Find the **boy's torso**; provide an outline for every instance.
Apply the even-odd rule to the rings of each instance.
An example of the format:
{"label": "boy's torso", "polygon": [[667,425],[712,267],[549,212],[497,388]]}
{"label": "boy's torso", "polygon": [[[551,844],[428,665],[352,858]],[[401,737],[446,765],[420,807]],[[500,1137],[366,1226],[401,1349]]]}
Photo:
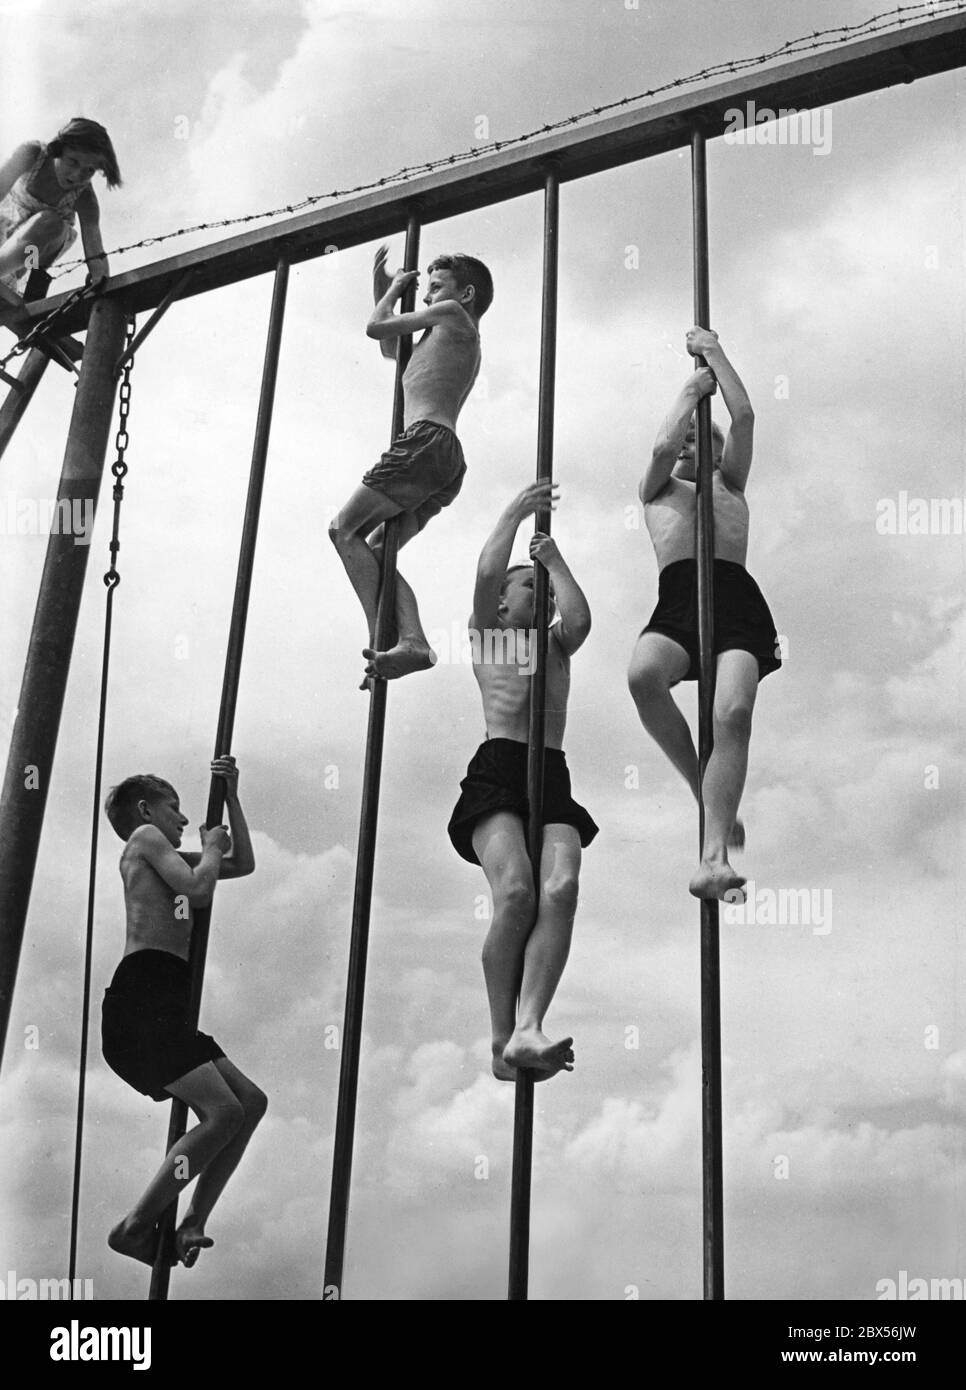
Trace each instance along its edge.
{"label": "boy's torso", "polygon": [[[676,478],[671,478],[665,488],[644,507],[645,521],[657,556],[659,571],[675,561],[695,557],[694,527],[696,490],[695,484]],[[749,521],[749,509],[744,493],[729,487],[716,469],[713,476],[715,535],[715,558],[745,565],[747,552]]]}
{"label": "boy's torso", "polygon": [[125,956],[142,949],[154,949],[167,951],[187,960],[191,933],[192,911],[185,895],[176,895],[138,851],[128,844],[122,854],[120,868],[124,889],[126,913],[126,933]]}
{"label": "boy's torso", "polygon": [[[473,670],[481,692],[486,728],[489,737],[527,742],[529,729],[531,662],[531,639],[527,630],[483,629],[473,641]],[[570,683],[570,662],[551,628],[547,649],[545,746],[552,748],[563,748]]]}
{"label": "boy's torso", "polygon": [[427,330],[415,345],[404,376],[405,414],[404,428],[419,420],[429,420],[445,425],[454,430],[460,410],[474,383],[479,370],[481,359],[479,335],[469,328],[443,323]]}

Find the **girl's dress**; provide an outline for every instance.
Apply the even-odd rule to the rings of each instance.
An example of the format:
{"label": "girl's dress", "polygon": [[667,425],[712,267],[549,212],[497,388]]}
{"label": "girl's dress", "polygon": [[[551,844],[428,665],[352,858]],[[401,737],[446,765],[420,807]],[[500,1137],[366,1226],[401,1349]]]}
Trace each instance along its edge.
{"label": "girl's dress", "polygon": [[[63,234],[50,258],[51,262],[61,255],[76,239],[75,204],[83,189],[68,190],[53,204],[42,201],[29,191],[30,182],[39,172],[48,156],[47,147],[42,145],[36,161],[27,172],[18,178],[0,202],[0,245],[4,244],[15,231],[37,213],[53,211],[63,220]],[[26,266],[0,275],[0,283],[21,295],[31,270]]]}

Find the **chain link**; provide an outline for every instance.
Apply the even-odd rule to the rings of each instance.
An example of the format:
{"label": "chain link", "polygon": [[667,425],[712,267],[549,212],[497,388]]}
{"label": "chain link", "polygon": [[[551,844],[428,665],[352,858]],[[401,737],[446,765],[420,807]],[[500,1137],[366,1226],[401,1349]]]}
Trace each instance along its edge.
{"label": "chain link", "polygon": [[62,304],[57,306],[35,324],[7,353],[0,361],[0,368],[4,368],[11,359],[22,354],[32,347],[39,338],[48,336],[55,323],[72,308],[83,299],[92,297],[95,292],[92,287],[83,286],[69,294]]}
{"label": "chain link", "polygon": [[120,547],[119,534],[120,510],[124,495],[123,481],[128,471],[125,455],[130,442],[127,424],[130,411],[131,389],[131,373],[135,357],[129,354],[136,330],[136,318],[130,315],[127,322],[124,352],[126,357],[119,390],[118,427],[115,440],[116,458],[111,470],[115,481],[112,495],[114,503],[113,527],[110,545],[110,567],[104,576],[104,583],[110,591],[120,583],[120,575],[117,569],[117,555]]}

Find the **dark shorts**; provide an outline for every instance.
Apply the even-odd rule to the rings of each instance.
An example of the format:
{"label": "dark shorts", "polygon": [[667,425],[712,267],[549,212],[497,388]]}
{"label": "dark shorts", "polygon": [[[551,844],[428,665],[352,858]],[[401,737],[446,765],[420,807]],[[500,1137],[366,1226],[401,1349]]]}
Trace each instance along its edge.
{"label": "dark shorts", "polygon": [[[714,561],[714,650],[716,654],[731,650],[745,650],[758,659],[760,680],[781,666],[777,633],[769,608],[756,582],[741,564],[719,559]],[[658,601],[644,632],[658,632],[676,641],[687,652],[690,663],[683,680],[697,680],[699,672],[696,559],[674,561],[660,572]]]}
{"label": "dark shorts", "polygon": [[421,420],[414,423],[396,438],[377,464],[362,477],[363,484],[382,493],[398,505],[403,512],[415,515],[419,530],[444,507],[449,505],[459,493],[466,470],[462,448],[456,435],[451,429],[435,422]]}
{"label": "dark shorts", "polygon": [[163,1088],[206,1062],[213,1061],[226,1055],[213,1038],[188,1027],[189,972],[187,962],[167,951],[145,949],[123,957],[105,994],[102,1009],[102,1052],[111,1069],[135,1089],[159,1102],[172,1097]]}
{"label": "dark shorts", "polygon": [[[486,740],[476,752],[461,783],[461,795],[449,821],[448,832],[452,843],[462,858],[473,864],[480,862],[473,849],[472,838],[477,825],[481,820],[497,811],[511,811],[522,818],[526,838],[529,813],[527,778],[528,744],[514,740],[497,738]],[[589,845],[598,832],[598,827],[585,809],[572,799],[569,770],[562,750],[549,748],[545,750],[543,808],[544,824],[569,824],[577,829],[582,847]]]}

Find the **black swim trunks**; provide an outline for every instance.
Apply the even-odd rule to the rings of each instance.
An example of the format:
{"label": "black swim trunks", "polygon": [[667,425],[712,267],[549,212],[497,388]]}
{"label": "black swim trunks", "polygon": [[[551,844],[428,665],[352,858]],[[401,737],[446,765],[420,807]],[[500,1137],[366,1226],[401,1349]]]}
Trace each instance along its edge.
{"label": "black swim trunks", "polygon": [[466,469],[462,448],[456,434],[446,426],[432,421],[419,420],[415,422],[396,438],[377,464],[362,477],[363,484],[382,493],[397,504],[402,511],[414,515],[419,529],[455,499],[461,488]]}
{"label": "black swim trunks", "polygon": [[[460,856],[472,864],[480,864],[472,845],[473,832],[481,819],[498,811],[512,811],[522,818],[526,837],[529,813],[527,778],[528,745],[523,742],[502,738],[486,739],[476,752],[461,783],[461,794],[448,825],[450,839]],[[598,827],[585,809],[572,799],[570,777],[563,749],[546,748],[544,770],[543,817],[545,824],[559,823],[573,825],[578,831],[582,847],[589,845],[598,832]]]}
{"label": "black swim trunks", "polygon": [[[778,638],[770,610],[756,582],[742,565],[717,558],[714,563],[714,650],[716,654],[734,649],[748,651],[758,659],[760,680],[781,666]],[[691,662],[683,680],[697,680],[699,672],[697,605],[697,561],[692,558],[669,563],[660,573],[658,602],[643,632],[657,632],[668,636],[685,649]]]}
{"label": "black swim trunks", "polygon": [[189,972],[187,962],[167,951],[147,949],[123,957],[104,996],[102,1011],[102,1048],[107,1064],[132,1087],[160,1102],[172,1098],[163,1088],[204,1063],[226,1055],[213,1038],[188,1027]]}

